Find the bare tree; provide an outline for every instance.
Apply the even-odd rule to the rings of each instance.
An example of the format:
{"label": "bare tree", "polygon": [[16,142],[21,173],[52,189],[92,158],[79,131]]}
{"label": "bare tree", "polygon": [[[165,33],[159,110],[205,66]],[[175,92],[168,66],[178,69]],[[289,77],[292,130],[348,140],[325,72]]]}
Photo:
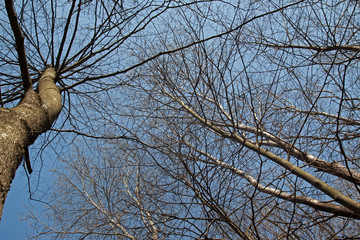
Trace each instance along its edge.
{"label": "bare tree", "polygon": [[0,108],[0,121],[1,143],[0,151],[1,155],[0,160],[1,167],[0,174],[0,219],[1,217],[4,203],[16,170],[20,164],[22,159],[22,155],[27,154],[27,163],[29,172],[31,173],[31,169],[27,151],[27,147],[33,143],[40,134],[50,129],[51,125],[55,121],[61,110],[61,99],[60,92],[54,82],[56,74],[53,68],[47,68],[38,81],[38,93],[34,91],[31,79],[29,73],[28,65],[25,53],[24,41],[24,37],[21,31],[12,1],[5,1],[5,7],[14,37],[18,61],[19,69],[21,73],[21,81],[23,84],[23,92],[24,96],[21,102],[15,108]]}
{"label": "bare tree", "polygon": [[302,1],[287,3],[268,1],[231,2],[215,1],[184,5],[159,17],[155,27],[147,29],[136,44],[137,49],[129,49],[142,65],[125,73],[128,85],[106,90],[108,95],[84,95],[83,104],[91,115],[77,118],[88,121],[73,129],[52,129],[62,134],[71,133],[84,138],[77,142],[83,151],[63,158],[67,171],[59,171],[58,189],[49,200],[49,216],[29,215],[38,226],[32,236],[36,238],[73,236],[77,238],[140,239],[290,239],[350,239],[359,235],[360,203],[359,138],[359,76],[358,72],[359,32],[359,7],[357,1]]}
{"label": "bare tree", "polygon": [[168,1],[135,1],[123,3],[123,1],[85,1],[81,0],[69,1],[17,1],[5,0],[0,4],[2,16],[0,47],[1,105],[1,132],[2,142],[1,147],[0,194],[0,217],[6,196],[15,173],[22,160],[21,156],[25,155],[29,173],[32,172],[28,155],[28,146],[34,143],[39,135],[49,130],[62,110],[58,125],[63,126],[68,123],[76,128],[85,126],[81,121],[77,121],[75,115],[81,111],[81,95],[104,92],[117,86],[121,86],[124,82],[118,75],[143,64],[129,54],[128,47],[134,47],[140,34],[152,21],[171,8],[176,8],[186,4]]}

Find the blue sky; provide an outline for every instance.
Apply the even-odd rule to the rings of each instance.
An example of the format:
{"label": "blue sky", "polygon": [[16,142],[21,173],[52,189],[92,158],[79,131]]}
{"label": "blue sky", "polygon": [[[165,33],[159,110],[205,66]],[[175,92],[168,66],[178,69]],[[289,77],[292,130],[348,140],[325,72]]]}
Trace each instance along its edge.
{"label": "blue sky", "polygon": [[26,211],[25,203],[26,205],[29,201],[29,195],[28,190],[27,179],[25,175],[24,170],[22,166],[20,166],[13,181],[11,188],[6,199],[4,208],[2,218],[0,225],[0,229],[1,239],[8,240],[26,239],[25,228],[24,222],[21,222],[20,219]]}

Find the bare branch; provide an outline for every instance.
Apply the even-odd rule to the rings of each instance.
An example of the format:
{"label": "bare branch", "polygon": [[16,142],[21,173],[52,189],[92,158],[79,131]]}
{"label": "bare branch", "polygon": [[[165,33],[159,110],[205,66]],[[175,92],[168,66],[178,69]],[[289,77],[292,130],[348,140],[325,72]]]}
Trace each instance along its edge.
{"label": "bare branch", "polygon": [[16,44],[15,46],[18,54],[18,58],[20,67],[24,90],[25,93],[27,90],[32,89],[32,84],[28,68],[28,65],[25,50],[24,41],[24,37],[22,33],[20,25],[19,25],[12,0],[5,0],[5,3],[6,9],[12,30],[13,31]]}

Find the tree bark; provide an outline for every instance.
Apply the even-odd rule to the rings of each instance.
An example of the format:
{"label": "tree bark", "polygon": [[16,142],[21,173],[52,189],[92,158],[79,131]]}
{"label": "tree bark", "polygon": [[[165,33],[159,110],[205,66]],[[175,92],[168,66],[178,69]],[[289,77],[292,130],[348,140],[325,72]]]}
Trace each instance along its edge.
{"label": "tree bark", "polygon": [[61,97],[60,92],[54,81],[56,74],[54,68],[48,68],[41,77],[38,83],[38,93],[31,89],[27,91],[22,101],[15,108],[0,108],[0,221],[6,197],[13,179],[14,179],[16,170],[20,164],[26,147],[32,144],[40,134],[49,130],[52,124],[58,116],[61,110]]}

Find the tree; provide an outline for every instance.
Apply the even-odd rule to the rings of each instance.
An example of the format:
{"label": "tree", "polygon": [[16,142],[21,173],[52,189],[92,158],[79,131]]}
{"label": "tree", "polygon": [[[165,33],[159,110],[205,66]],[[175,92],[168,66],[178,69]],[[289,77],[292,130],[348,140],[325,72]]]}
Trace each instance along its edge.
{"label": "tree", "polygon": [[[32,170],[28,158],[28,147],[37,139],[40,134],[45,133],[49,130],[60,113],[63,102],[64,107],[61,118],[62,123],[79,124],[77,121],[73,122],[71,107],[79,102],[71,98],[94,91],[99,92],[108,90],[116,86],[124,84],[118,75],[142,64],[132,62],[132,57],[123,51],[132,37],[136,37],[151,21],[162,14],[169,8],[174,8],[184,5],[165,1],[150,1],[125,3],[118,1],[17,1],[6,0],[1,5],[2,9],[1,40],[0,39],[1,55],[1,111],[0,122],[2,141],[1,147],[0,194],[0,215],[15,172],[22,160],[23,154],[27,159],[27,164],[30,174]],[[117,55],[122,55],[122,59],[118,59]],[[38,89],[34,90],[33,84]],[[55,83],[61,86],[56,87]]]}
{"label": "tree", "polygon": [[[30,77],[24,47],[24,38],[17,20],[12,1],[5,1],[6,9],[14,36],[19,68],[23,85],[24,96],[21,102],[15,108],[0,108],[0,121],[1,143],[0,151],[1,155],[0,160],[1,167],[0,174],[0,220],[2,212],[7,194],[10,188],[11,182],[15,176],[15,172],[20,164],[28,146],[32,144],[40,134],[50,129],[51,125],[55,121],[61,110],[61,99],[60,92],[54,82],[56,74],[53,68],[47,68],[42,74],[38,82],[38,92],[34,91]],[[29,172],[32,171],[28,161],[27,163]]]}
{"label": "tree", "polygon": [[[83,102],[91,115],[79,116],[85,124],[72,129],[53,129],[61,133],[71,133],[84,138],[73,143],[81,146],[76,154],[63,156],[65,171],[58,170],[59,182],[50,199],[48,216],[29,215],[37,225],[33,237],[53,237],[74,236],[79,238],[138,239],[173,239],[280,239],[284,238],[299,239],[350,239],[359,235],[359,127],[358,25],[359,7],[357,1],[302,1],[287,3],[268,1],[231,2],[213,1],[184,5],[168,12],[156,20],[156,28],[147,28],[131,52],[142,65],[125,73],[128,85],[107,89],[108,95],[84,95]],[[99,129],[91,126],[101,125]]]}

